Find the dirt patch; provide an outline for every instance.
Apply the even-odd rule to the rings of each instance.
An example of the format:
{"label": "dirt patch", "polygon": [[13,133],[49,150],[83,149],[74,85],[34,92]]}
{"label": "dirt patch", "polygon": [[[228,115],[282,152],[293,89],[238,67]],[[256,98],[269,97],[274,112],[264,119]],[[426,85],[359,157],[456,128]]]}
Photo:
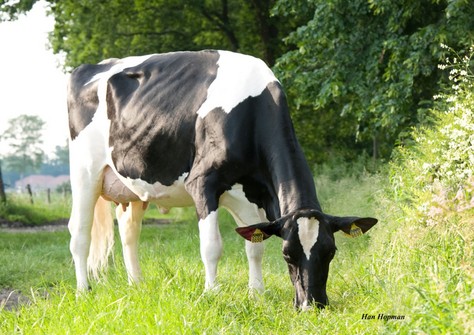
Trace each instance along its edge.
{"label": "dirt patch", "polygon": [[[62,231],[67,229],[68,219],[61,219],[54,221],[48,222],[44,224],[40,225],[31,225],[25,224],[21,222],[16,222],[8,221],[0,217],[0,231],[3,232],[13,232],[11,233],[20,232],[34,233],[37,232],[49,232]],[[175,222],[175,220],[167,219],[150,219],[148,218],[143,221],[143,225],[165,225],[170,223]]]}
{"label": "dirt patch", "polygon": [[16,222],[8,221],[0,217],[0,231],[5,232],[37,232],[46,231],[48,232],[64,230],[67,228],[68,219],[61,219],[53,221],[40,225],[31,225],[25,224],[21,222]]}
{"label": "dirt patch", "polygon": [[13,310],[17,308],[22,304],[26,304],[30,303],[30,299],[18,291],[9,289],[0,289],[0,310],[4,309],[5,310],[9,311]]}

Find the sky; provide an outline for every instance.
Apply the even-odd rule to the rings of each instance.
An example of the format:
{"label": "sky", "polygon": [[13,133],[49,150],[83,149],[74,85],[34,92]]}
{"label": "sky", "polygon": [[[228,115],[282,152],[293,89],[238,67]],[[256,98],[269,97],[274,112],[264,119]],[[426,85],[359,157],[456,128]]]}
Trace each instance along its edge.
{"label": "sky", "polygon": [[[53,30],[54,18],[46,16],[46,7],[45,2],[39,1],[28,14],[20,17],[16,22],[0,22],[0,135],[6,130],[9,120],[22,114],[37,115],[43,119],[46,123],[43,135],[43,149],[50,157],[57,145],[65,146],[68,135],[66,97],[66,74],[60,69],[60,57],[49,50],[47,37],[48,33]],[[0,156],[7,152],[7,148],[0,143]]]}

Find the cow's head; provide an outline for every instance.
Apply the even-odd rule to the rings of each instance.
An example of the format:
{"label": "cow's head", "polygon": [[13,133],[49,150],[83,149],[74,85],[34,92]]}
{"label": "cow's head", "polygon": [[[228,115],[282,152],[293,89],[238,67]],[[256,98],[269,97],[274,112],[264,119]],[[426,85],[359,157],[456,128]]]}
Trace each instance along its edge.
{"label": "cow's head", "polygon": [[288,265],[290,276],[296,291],[294,304],[296,308],[307,309],[314,305],[318,307],[323,307],[329,303],[326,292],[326,282],[328,277],[329,265],[335,254],[336,248],[334,237],[334,232],[340,230],[353,237],[360,236],[377,223],[377,219],[371,218],[347,217],[339,217],[328,215],[316,210],[299,210],[289,215],[285,216],[273,222],[258,224],[246,227],[240,227],[236,229],[239,234],[248,240],[255,242],[259,242],[273,235],[283,238],[283,256]]}

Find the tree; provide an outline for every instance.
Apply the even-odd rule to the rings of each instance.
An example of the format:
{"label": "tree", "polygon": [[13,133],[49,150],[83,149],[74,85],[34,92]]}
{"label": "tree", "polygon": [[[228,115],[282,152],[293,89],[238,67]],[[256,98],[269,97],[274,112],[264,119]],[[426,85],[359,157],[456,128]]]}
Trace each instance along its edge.
{"label": "tree", "polygon": [[[287,40],[298,47],[278,59],[276,69],[286,88],[294,111],[298,133],[303,135],[307,149],[320,143],[323,148],[331,146],[333,142],[339,142],[358,152],[362,149],[371,152],[375,156],[381,154],[387,158],[397,140],[402,140],[405,132],[412,126],[425,120],[427,111],[432,104],[432,97],[446,81],[446,76],[442,75],[437,66],[446,56],[439,43],[445,43],[460,51],[468,49],[474,43],[474,7],[470,1],[443,0],[409,0],[397,1],[375,0],[328,0],[322,1],[314,0],[308,2],[314,6],[312,19],[289,35]],[[276,9],[281,15],[300,11],[302,3],[295,0],[279,0]],[[317,143],[310,137],[317,137]]]}
{"label": "tree", "polygon": [[[195,50],[208,48],[233,50],[251,54],[264,59],[270,66],[284,52],[289,48],[282,41],[283,37],[308,20],[309,16],[301,15],[301,21],[291,16],[272,16],[271,10],[277,0],[113,0],[109,1],[93,0],[84,1],[64,0],[48,0],[50,13],[55,19],[55,27],[50,36],[51,45],[54,52],[64,52],[66,56],[66,68],[72,68],[84,63],[95,63],[106,58],[123,57],[135,54],[144,54],[183,50]],[[15,19],[21,13],[27,12],[37,0],[23,0],[1,5],[2,19]]]}
{"label": "tree", "polygon": [[58,165],[64,165],[69,166],[69,146],[67,142],[63,146],[59,146],[59,145],[55,147],[55,158],[52,162]]}
{"label": "tree", "polygon": [[18,171],[22,177],[27,171],[35,170],[39,168],[42,162],[44,156],[44,152],[41,148],[42,140],[42,131],[45,123],[40,117],[32,115],[21,115],[17,117],[9,120],[9,125],[6,131],[3,133],[2,138],[10,147],[10,151],[4,158],[4,163],[9,170]]}
{"label": "tree", "polygon": [[45,160],[41,166],[39,173],[44,174],[55,176],[69,174],[69,147],[67,142],[62,146],[56,146],[55,149],[54,156],[51,158]]}
{"label": "tree", "polygon": [[21,0],[13,2],[2,1],[0,4],[0,21],[9,20],[13,20],[17,19],[19,15],[28,12],[38,0]]}

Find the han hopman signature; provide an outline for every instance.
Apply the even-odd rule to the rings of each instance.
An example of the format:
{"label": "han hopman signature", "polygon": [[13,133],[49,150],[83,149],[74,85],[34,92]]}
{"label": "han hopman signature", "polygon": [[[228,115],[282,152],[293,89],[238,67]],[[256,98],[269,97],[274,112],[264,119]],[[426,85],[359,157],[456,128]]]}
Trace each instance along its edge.
{"label": "han hopman signature", "polygon": [[381,320],[385,321],[392,320],[405,320],[405,315],[392,315],[380,313],[377,315],[367,314],[363,313],[361,319],[364,320]]}

